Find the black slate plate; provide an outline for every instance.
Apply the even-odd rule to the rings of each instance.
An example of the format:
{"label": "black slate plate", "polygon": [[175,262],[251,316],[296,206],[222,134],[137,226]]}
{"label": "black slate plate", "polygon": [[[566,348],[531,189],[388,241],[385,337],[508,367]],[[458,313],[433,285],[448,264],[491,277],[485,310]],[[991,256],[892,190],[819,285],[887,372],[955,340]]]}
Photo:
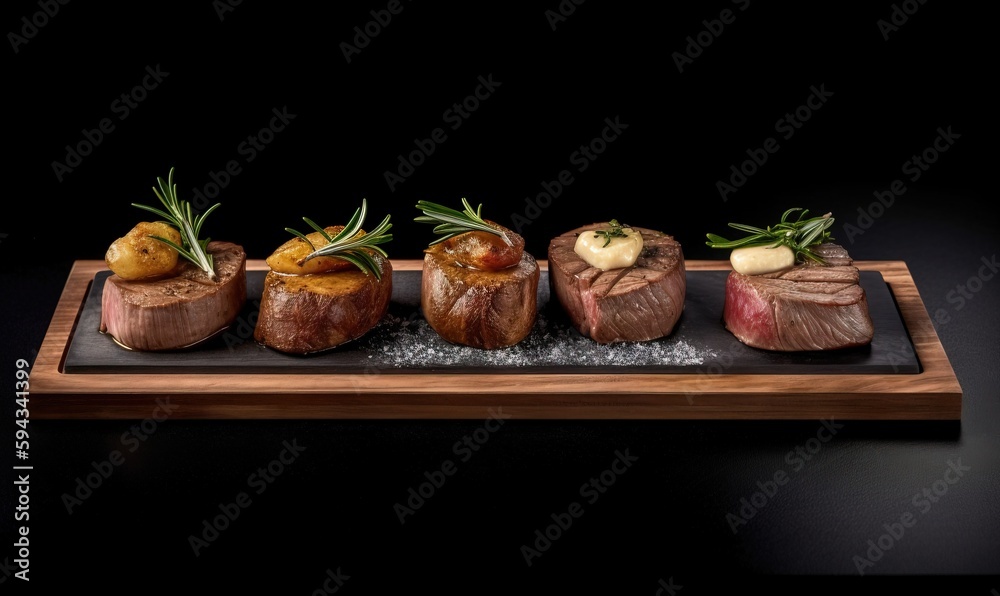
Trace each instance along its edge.
{"label": "black slate plate", "polygon": [[672,335],[658,340],[624,344],[598,345],[572,328],[557,302],[550,300],[547,271],[543,271],[538,290],[539,317],[531,334],[518,345],[499,350],[484,350],[448,344],[433,332],[421,315],[419,304],[421,271],[396,271],[393,275],[393,295],[388,316],[364,337],[324,352],[304,356],[279,353],[255,342],[252,337],[265,271],[248,271],[248,302],[241,316],[227,331],[193,348],[182,351],[148,353],[127,350],[99,331],[102,289],[109,271],[95,275],[68,346],[64,367],[65,373],[220,373],[297,373],[320,374],[416,372],[493,373],[602,373],[789,374],[918,374],[921,367],[889,286],[878,271],[861,271],[861,284],[867,295],[876,335],[869,346],[835,351],[783,353],[764,351],[744,345],[725,329],[721,320],[727,271],[688,271],[685,310]]}

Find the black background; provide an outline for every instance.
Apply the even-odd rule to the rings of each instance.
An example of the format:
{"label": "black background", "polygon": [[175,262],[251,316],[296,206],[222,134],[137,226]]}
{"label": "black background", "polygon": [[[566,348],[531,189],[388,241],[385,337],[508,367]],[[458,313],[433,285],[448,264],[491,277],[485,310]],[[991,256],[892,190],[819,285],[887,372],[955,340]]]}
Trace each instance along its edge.
{"label": "black background", "polygon": [[[542,258],[551,235],[609,217],[675,234],[689,259],[726,258],[703,244],[707,231],[724,234],[730,220],[766,226],[790,206],[834,214],[834,233],[858,259],[906,260],[930,311],[944,307],[954,318],[937,328],[967,394],[963,425],[853,423],[747,527],[734,535],[725,516],[784,464],[784,454],[817,433],[817,422],[510,421],[418,512],[401,526],[392,508],[446,459],[453,458],[452,445],[484,421],[168,421],[87,501],[69,516],[59,497],[120,443],[128,422],[33,422],[32,585],[74,582],[118,594],[210,586],[231,593],[283,586],[272,593],[313,593],[330,567],[351,576],[342,593],[382,593],[401,588],[453,593],[516,591],[654,593],[670,577],[692,595],[737,576],[741,586],[819,585],[833,581],[883,587],[878,578],[858,578],[851,558],[910,506],[910,496],[941,477],[948,460],[960,456],[976,470],[869,573],[983,595],[996,588],[1000,547],[997,496],[996,290],[989,284],[960,311],[946,297],[995,252],[993,23],[972,3],[926,2],[885,39],[877,24],[899,4],[699,3],[663,6],[589,0],[552,29],[544,12],[560,5],[403,3],[403,10],[348,63],[341,50],[385,3],[242,3],[220,17],[212,3],[68,3],[24,44],[2,50],[6,112],[5,215],[0,218],[0,254],[3,258],[4,378],[13,378],[13,360],[34,357],[73,260],[102,258],[108,245],[146,215],[130,203],[156,204],[151,186],[174,166],[181,198],[189,199],[232,159],[243,167],[216,199],[222,205],[205,223],[206,235],[243,244],[251,258],[264,258],[309,216],[327,226],[342,222],[367,198],[371,219],[392,214],[392,258],[419,258],[430,229],[414,222],[416,200],[482,203],[484,216],[509,224],[559,171],[574,168],[569,156],[616,118],[629,127],[522,231],[529,251]],[[284,439],[308,448],[200,557],[193,556],[186,538],[246,486],[247,474],[277,457]],[[527,567],[518,549],[579,496],[578,488],[626,449],[641,459],[542,556]],[[781,148],[725,201],[715,185],[771,136]],[[448,138],[394,191],[383,175],[439,126]],[[105,117],[116,126],[61,182],[52,166]],[[284,107],[296,117],[250,164],[237,148]],[[960,137],[917,181],[909,180],[902,167],[948,127]],[[736,18],[680,73],[673,57],[727,8]],[[833,94],[790,139],[782,139],[775,122],[805,103],[815,85]],[[156,66],[170,74],[123,120],[111,105]],[[455,131],[443,112],[475,91],[480,76],[501,83]],[[908,190],[868,226],[861,213],[897,178]],[[4,33],[18,33],[37,2],[5,3]],[[13,515],[5,498],[0,529],[10,531]],[[13,404],[3,399],[4,421],[13,421]]]}
{"label": "black background", "polygon": [[[988,190],[989,77],[983,72],[988,36],[977,34],[980,14],[955,6],[919,11],[885,41],[875,22],[890,18],[891,6],[794,8],[720,3],[671,9],[591,3],[551,30],[543,4],[528,8],[410,4],[348,64],[339,45],[350,41],[380,5],[345,4],[316,13],[307,5],[241,4],[220,21],[210,2],[196,10],[110,3],[85,9],[69,5],[15,54],[8,55],[11,139],[8,165],[15,178],[29,229],[12,228],[6,241],[51,249],[66,259],[101,258],[109,243],[148,215],[130,203],[158,204],[151,187],[174,166],[181,198],[189,199],[232,159],[244,167],[216,199],[222,205],[204,225],[207,236],[244,243],[251,258],[263,258],[308,216],[326,225],[345,220],[367,198],[373,218],[392,214],[395,258],[419,258],[431,232],[412,221],[419,198],[457,205],[461,197],[484,205],[484,214],[506,224],[563,169],[572,169],[570,155],[602,132],[605,118],[619,118],[629,128],[523,231],[531,252],[543,256],[549,236],[601,218],[654,224],[680,239],[689,258],[718,258],[703,244],[705,232],[725,233],[728,220],[767,225],[789,206],[826,212],[827,194],[850,195],[858,207],[900,176],[902,163],[931,144],[941,126],[962,134],[961,144],[920,179],[918,189],[955,188],[974,197]],[[715,185],[770,136],[782,146],[741,189],[723,201]],[[440,126],[449,137],[408,180],[390,191],[383,174]],[[60,183],[52,166],[105,117],[117,127]],[[725,9],[734,10],[735,21],[679,74],[673,56]],[[237,148],[284,107],[297,116],[250,164]],[[805,103],[815,85],[834,95],[787,141],[775,129],[775,122]],[[479,75],[502,83],[456,131],[442,114],[475,91]],[[111,104],[143,80],[147,65],[170,73],[124,120]],[[44,239],[55,220],[80,226],[67,235],[74,250]],[[853,209],[834,214],[846,223],[857,217]]]}

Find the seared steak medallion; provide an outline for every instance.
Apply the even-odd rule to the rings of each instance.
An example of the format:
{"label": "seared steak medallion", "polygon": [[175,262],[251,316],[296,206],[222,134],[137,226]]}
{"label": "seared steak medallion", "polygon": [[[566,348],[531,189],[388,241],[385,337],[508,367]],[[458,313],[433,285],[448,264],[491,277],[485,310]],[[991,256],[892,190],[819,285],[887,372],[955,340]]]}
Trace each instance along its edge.
{"label": "seared steak medallion", "polygon": [[537,319],[537,290],[540,277],[540,267],[535,258],[524,250],[525,240],[520,234],[496,222],[481,217],[481,205],[474,209],[466,198],[462,198],[463,211],[428,201],[418,201],[417,207],[423,214],[414,221],[433,224],[435,233],[441,235],[425,249],[421,285],[421,309],[428,324],[445,340],[451,343],[485,349],[497,349],[514,345],[528,336]]}
{"label": "seared steak medallion", "polygon": [[174,274],[157,279],[126,280],[115,274],[108,277],[103,287],[100,330],[110,335],[121,345],[139,351],[158,351],[186,348],[198,343],[231,325],[246,302],[246,255],[242,247],[231,242],[213,241],[207,245],[207,251],[213,258],[217,281],[210,280],[205,272],[187,260],[179,260]]}
{"label": "seared steak medallion", "polygon": [[377,324],[387,312],[392,295],[392,265],[382,245],[392,239],[390,217],[386,216],[374,229],[366,232],[363,228],[368,202],[364,199],[346,225],[320,227],[308,218],[302,218],[315,230],[306,235],[286,227],[295,237],[281,244],[266,260],[270,269],[265,277],[259,313],[254,332],[255,341],[277,351],[301,355],[324,351],[361,337]]}
{"label": "seared steak medallion", "polygon": [[296,354],[307,354],[332,348],[362,336],[378,323],[388,310],[392,292],[392,263],[381,255],[372,253],[381,270],[381,280],[354,267],[349,269],[300,275],[269,271],[265,277],[259,314],[254,333],[255,340],[278,351]]}
{"label": "seared steak medallion", "polygon": [[868,345],[873,338],[874,328],[869,313],[865,290],[859,285],[860,273],[843,246],[825,242],[811,250],[825,260],[823,264],[809,261],[779,272],[757,275],[747,275],[732,271],[727,278],[723,318],[726,328],[743,343],[753,347],[775,351],[802,351],[839,349]]}
{"label": "seared steak medallion", "polygon": [[421,283],[421,304],[423,315],[429,324],[442,338],[451,343],[486,349],[495,349],[513,345],[527,337],[534,325],[537,315],[537,290],[540,277],[540,268],[535,258],[527,252],[522,252],[518,264],[498,270],[478,269],[461,264],[446,248],[443,243],[426,248]]}
{"label": "seared steak medallion", "polygon": [[667,336],[673,331],[683,311],[686,289],[686,273],[681,245],[671,236],[659,231],[631,226],[642,235],[643,247],[633,266],[606,270],[592,266],[574,251],[579,234],[611,226],[610,221],[577,228],[551,239],[548,250],[548,268],[550,285],[553,293],[579,332],[599,343],[651,340]]}

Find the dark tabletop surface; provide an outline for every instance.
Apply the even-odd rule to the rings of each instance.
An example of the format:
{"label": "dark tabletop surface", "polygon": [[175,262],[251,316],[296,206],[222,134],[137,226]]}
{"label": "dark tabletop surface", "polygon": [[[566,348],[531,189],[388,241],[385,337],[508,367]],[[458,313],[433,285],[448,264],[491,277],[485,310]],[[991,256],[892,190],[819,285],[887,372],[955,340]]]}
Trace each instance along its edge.
{"label": "dark tabletop surface", "polygon": [[[1000,594],[1000,407],[994,105],[991,27],[981,10],[943,3],[868,3],[864,8],[723,2],[671,8],[568,1],[524,8],[387,2],[351,3],[320,13],[310,5],[209,2],[187,9],[172,5],[17,3],[5,5],[9,47],[3,58],[8,109],[6,215],[0,218],[0,307],[2,311],[0,433],[7,446],[0,500],[0,586],[49,593],[62,585],[112,594],[193,591],[236,593],[532,593],[695,594],[755,588],[772,593],[829,586],[973,594]],[[175,165],[181,194],[197,206],[222,203],[204,225],[209,236],[242,242],[251,258],[265,258],[305,217],[339,223],[366,198],[373,213],[393,213],[393,258],[419,258],[430,229],[412,222],[416,200],[483,203],[484,216],[519,227],[530,251],[542,257],[550,237],[586,223],[614,218],[674,233],[689,260],[728,257],[703,245],[707,231],[725,235],[727,222],[770,224],[789,206],[834,213],[834,235],[856,259],[905,261],[964,392],[961,422],[781,421],[465,420],[193,421],[187,420],[31,421],[28,507],[19,511],[14,449],[16,360],[34,360],[74,260],[102,258],[108,245],[144,216],[131,203],[153,204],[152,183]],[[21,527],[29,527],[30,583],[15,577]]]}

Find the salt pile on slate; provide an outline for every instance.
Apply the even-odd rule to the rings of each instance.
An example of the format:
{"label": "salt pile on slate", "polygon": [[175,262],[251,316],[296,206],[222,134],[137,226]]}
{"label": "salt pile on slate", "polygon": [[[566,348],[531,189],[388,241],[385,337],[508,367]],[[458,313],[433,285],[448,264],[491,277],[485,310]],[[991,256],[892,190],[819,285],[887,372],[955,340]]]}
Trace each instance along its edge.
{"label": "salt pile on slate", "polygon": [[633,342],[601,345],[582,335],[573,328],[552,323],[541,313],[533,330],[522,342],[507,348],[487,350],[451,344],[445,341],[421,318],[403,318],[390,314],[361,342],[372,366],[403,368],[417,368],[430,366],[510,368],[532,366],[678,366],[699,365],[718,356],[714,351],[696,348],[682,337],[672,337],[650,342]]}

